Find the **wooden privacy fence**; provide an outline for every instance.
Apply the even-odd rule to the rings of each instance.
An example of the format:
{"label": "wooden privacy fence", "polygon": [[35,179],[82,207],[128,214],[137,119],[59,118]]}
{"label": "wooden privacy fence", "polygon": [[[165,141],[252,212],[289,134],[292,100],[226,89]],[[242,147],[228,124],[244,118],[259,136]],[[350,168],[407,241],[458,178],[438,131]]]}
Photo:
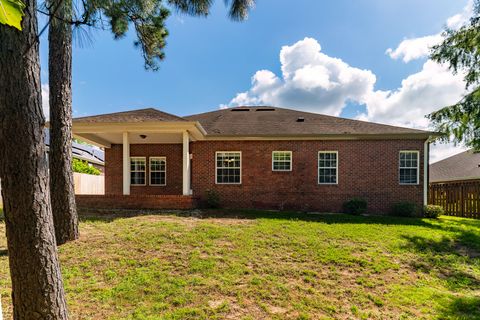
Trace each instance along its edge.
{"label": "wooden privacy fence", "polygon": [[446,214],[455,216],[480,219],[480,180],[468,180],[466,181],[438,183],[431,183],[429,190],[429,204],[432,204],[442,206],[445,210]]}
{"label": "wooden privacy fence", "polygon": [[[99,176],[79,173],[74,172],[74,184],[75,194],[87,194],[85,195],[94,194],[104,194],[104,176],[100,175]],[[0,185],[0,208],[3,206],[1,192],[1,182]]]}
{"label": "wooden privacy fence", "polygon": [[104,175],[92,175],[74,172],[74,183],[75,193],[80,195],[85,194],[104,194]]}

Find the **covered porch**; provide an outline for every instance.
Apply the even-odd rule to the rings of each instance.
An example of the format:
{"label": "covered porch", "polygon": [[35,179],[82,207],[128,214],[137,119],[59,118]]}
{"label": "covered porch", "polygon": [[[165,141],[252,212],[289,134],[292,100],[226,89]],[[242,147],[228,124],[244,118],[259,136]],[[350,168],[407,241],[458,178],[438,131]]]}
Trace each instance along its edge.
{"label": "covered porch", "polygon": [[[191,187],[191,166],[192,156],[190,149],[190,142],[204,139],[205,131],[198,122],[187,121],[179,117],[153,121],[141,121],[134,115],[118,119],[108,119],[108,115],[98,116],[74,119],[72,131],[75,138],[105,149],[105,195],[81,195],[76,197],[79,207],[102,208],[184,209],[194,207],[193,191]],[[146,108],[148,119],[169,116],[156,110]]]}

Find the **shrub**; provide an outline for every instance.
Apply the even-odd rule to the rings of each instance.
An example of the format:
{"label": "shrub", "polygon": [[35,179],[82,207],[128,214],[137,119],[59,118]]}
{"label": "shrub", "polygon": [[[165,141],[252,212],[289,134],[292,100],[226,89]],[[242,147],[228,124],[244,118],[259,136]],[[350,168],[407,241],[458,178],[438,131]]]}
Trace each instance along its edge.
{"label": "shrub", "polygon": [[210,190],[206,190],[206,203],[208,208],[219,208],[220,206],[220,197],[217,191],[209,189]]}
{"label": "shrub", "polygon": [[349,200],[345,202],[344,201],[343,208],[344,212],[348,214],[359,215],[360,215],[366,212],[367,208],[367,202],[365,199],[359,198],[353,198]]}
{"label": "shrub", "polygon": [[407,201],[404,201],[396,203],[392,206],[391,214],[395,216],[406,217],[412,217],[417,216],[418,210],[417,206],[415,203]]}
{"label": "shrub", "polygon": [[100,170],[99,170],[91,165],[86,161],[78,160],[80,159],[73,158],[72,161],[72,170],[73,172],[89,174],[94,175],[99,175],[101,174]]}
{"label": "shrub", "polygon": [[423,209],[423,216],[427,218],[436,218],[441,215],[445,214],[443,207],[436,205],[425,205]]}

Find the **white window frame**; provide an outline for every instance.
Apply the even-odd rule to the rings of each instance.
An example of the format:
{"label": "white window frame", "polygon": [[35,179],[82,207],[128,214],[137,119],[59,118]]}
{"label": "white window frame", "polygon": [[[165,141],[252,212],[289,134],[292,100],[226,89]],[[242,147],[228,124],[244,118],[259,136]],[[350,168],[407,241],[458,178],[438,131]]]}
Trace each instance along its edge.
{"label": "white window frame", "polygon": [[[420,171],[420,161],[419,163],[420,157],[420,152],[417,150],[400,150],[398,156],[398,180],[400,185],[419,185]],[[401,153],[416,153],[417,155],[417,168],[416,166],[417,176],[416,183],[403,183],[400,181],[401,175],[400,176],[401,169],[416,169],[413,167],[401,167],[400,164],[400,157]]]}
{"label": "white window frame", "polygon": [[[152,186],[166,186],[167,184],[167,160],[165,156],[151,156],[153,157],[149,157],[149,185]],[[151,173],[154,172],[164,172],[165,174],[165,183],[163,184],[153,184],[152,182],[152,178]],[[165,163],[165,169],[164,171],[158,170],[152,170],[151,168],[152,160],[163,160]]]}
{"label": "white window frame", "polygon": [[[323,150],[318,152],[317,163],[317,181],[318,185],[338,185],[339,181],[338,174],[339,160],[338,151],[329,151],[327,150],[323,151]],[[319,163],[320,161],[320,154],[330,154],[332,153],[336,154],[336,168],[335,166],[336,172],[336,181],[337,182],[333,183],[320,182],[320,169],[333,169],[333,167],[320,167]]]}
{"label": "white window frame", "polygon": [[[242,152],[240,151],[216,151],[215,154],[215,184],[222,185],[241,185],[242,183]],[[230,183],[232,182],[218,182],[218,178],[217,175],[219,167],[218,168],[217,157],[219,153],[239,153],[240,155],[240,168],[239,166],[240,172],[240,180],[237,184],[237,182]],[[237,169],[235,168],[226,168],[229,169]],[[224,167],[220,167],[220,169],[222,168]]]}
{"label": "white window frame", "polygon": [[[130,157],[129,166],[130,164],[130,177],[129,177],[131,186],[146,186],[147,178],[147,162],[146,157],[136,156],[132,157]],[[131,182],[132,180],[132,172],[145,172],[145,183],[143,184],[134,184]],[[145,171],[132,171],[131,168],[131,164],[134,159],[144,160],[145,164]]]}
{"label": "white window frame", "polygon": [[[293,156],[292,151],[272,151],[272,171],[277,172],[288,172],[292,171],[293,165]],[[274,154],[276,153],[286,153],[290,155],[290,159],[289,161],[285,161],[281,160],[278,162],[282,162],[284,163],[289,162],[290,164],[290,169],[287,170],[283,169],[275,169],[274,166],[275,161],[274,158]]]}

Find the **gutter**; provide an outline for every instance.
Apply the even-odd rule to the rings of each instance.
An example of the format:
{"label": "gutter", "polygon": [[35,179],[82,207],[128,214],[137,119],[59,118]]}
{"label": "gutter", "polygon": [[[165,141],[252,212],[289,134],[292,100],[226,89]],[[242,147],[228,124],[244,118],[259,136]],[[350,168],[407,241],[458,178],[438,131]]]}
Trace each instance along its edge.
{"label": "gutter", "polygon": [[429,174],[429,163],[430,143],[428,138],[424,143],[424,175],[423,182],[424,180],[423,193],[423,204],[426,205],[428,204]]}
{"label": "gutter", "polygon": [[460,183],[465,181],[469,181],[480,180],[480,176],[468,177],[454,178],[441,180],[429,181],[429,183],[436,184],[447,183],[456,182]]}
{"label": "gutter", "polygon": [[347,133],[343,134],[300,134],[278,135],[264,135],[260,134],[248,135],[240,135],[242,134],[234,135],[208,134],[206,136],[206,140],[303,140],[301,139],[308,140],[392,140],[405,139],[409,140],[422,139],[428,139],[434,136],[430,131],[425,133],[394,134],[351,134]]}

